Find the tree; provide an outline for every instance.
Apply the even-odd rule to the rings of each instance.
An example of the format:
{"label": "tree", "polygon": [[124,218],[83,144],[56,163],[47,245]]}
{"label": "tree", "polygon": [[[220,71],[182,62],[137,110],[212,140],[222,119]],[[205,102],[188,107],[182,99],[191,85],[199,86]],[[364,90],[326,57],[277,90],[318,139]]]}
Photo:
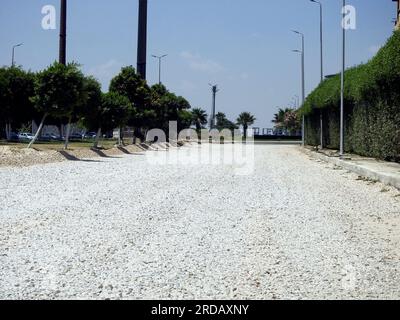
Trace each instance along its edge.
{"label": "tree", "polygon": [[299,114],[296,110],[292,109],[289,109],[285,114],[284,122],[284,126],[287,131],[291,134],[295,133],[297,131],[301,130],[301,122]]}
{"label": "tree", "polygon": [[238,125],[243,127],[244,133],[244,137],[246,140],[247,136],[247,133],[248,127],[252,125],[256,120],[256,118],[248,112],[244,112],[240,114],[237,120],[237,123]]}
{"label": "tree", "polygon": [[169,124],[170,121],[177,121],[178,125],[178,130],[190,127],[192,122],[191,115],[188,111],[191,107],[188,101],[184,98],[168,91],[165,86],[161,84],[156,84],[151,89],[151,101],[149,109],[151,110],[154,116],[152,120],[153,129],[154,128],[162,129],[168,136]]}
{"label": "tree", "polygon": [[228,120],[225,114],[221,112],[218,112],[216,116],[217,124],[216,126],[219,131],[221,131],[225,129],[229,129],[229,130],[233,131],[236,129],[238,129],[238,126],[234,123],[232,121]]}
{"label": "tree", "polygon": [[150,89],[147,84],[136,71],[132,66],[121,68],[121,72],[111,80],[109,91],[127,97],[132,106],[130,115],[127,123],[135,128],[135,137],[142,137],[140,130],[142,126],[148,124],[144,122],[149,119],[148,109],[150,104]]}
{"label": "tree", "polygon": [[280,108],[278,112],[274,116],[274,120],[272,121],[275,125],[275,128],[287,130],[290,134],[291,133],[295,132],[301,129],[301,123],[300,118],[298,113],[299,112],[294,109],[286,108],[284,109]]}
{"label": "tree", "polygon": [[97,133],[94,143],[94,148],[97,148],[100,136],[101,136],[102,124],[104,121],[102,113],[103,112],[102,105],[102,98],[101,85],[97,80],[92,77],[86,77],[84,83],[84,89],[86,96],[86,100],[84,104],[80,109],[80,113],[79,115],[81,123],[89,130],[95,130]]}
{"label": "tree", "polygon": [[[32,146],[40,135],[45,121],[48,115],[57,118],[68,117],[70,122],[75,108],[84,104],[84,77],[77,64],[73,63],[65,65],[55,62],[55,63],[43,71],[38,73],[35,88],[35,96],[34,100],[37,110],[43,114],[42,119],[34,138],[29,145],[28,148]],[[65,147],[68,147],[68,140],[69,130],[67,130],[66,142]]]}
{"label": "tree", "polygon": [[12,130],[12,126],[18,126],[32,119],[34,112],[34,108],[31,99],[34,95],[34,91],[35,75],[30,72],[26,72],[19,67],[12,67],[8,68],[0,68],[0,117],[1,127],[5,126],[6,139],[9,139]]}
{"label": "tree", "polygon": [[119,128],[121,132],[122,127],[126,125],[129,120],[130,115],[132,111],[132,105],[127,97],[118,94],[114,92],[111,92],[106,94],[102,94],[101,105],[101,110],[99,114],[100,128],[105,131],[111,130],[115,128]]}
{"label": "tree", "polygon": [[274,116],[274,120],[271,121],[275,124],[275,128],[281,129],[284,128],[285,117],[286,115],[291,109],[285,108],[287,109],[284,109],[280,108],[276,114]]}
{"label": "tree", "polygon": [[208,123],[208,116],[206,111],[200,108],[195,108],[191,111],[192,117],[192,124],[196,126],[196,130],[199,131]]}

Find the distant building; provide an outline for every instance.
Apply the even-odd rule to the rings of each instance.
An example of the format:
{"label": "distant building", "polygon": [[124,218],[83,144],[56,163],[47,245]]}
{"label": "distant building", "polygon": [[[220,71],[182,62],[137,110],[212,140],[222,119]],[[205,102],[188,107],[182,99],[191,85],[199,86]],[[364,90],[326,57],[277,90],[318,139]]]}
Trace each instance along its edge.
{"label": "distant building", "polygon": [[400,28],[400,0],[393,0],[391,1],[397,2],[396,20],[396,29],[399,30]]}

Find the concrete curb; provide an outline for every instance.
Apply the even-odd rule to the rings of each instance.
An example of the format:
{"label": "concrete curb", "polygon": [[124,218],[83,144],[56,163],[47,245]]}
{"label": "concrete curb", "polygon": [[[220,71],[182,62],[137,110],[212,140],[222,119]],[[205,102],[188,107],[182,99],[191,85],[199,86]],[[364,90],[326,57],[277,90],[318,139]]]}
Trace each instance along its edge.
{"label": "concrete curb", "polygon": [[[374,168],[367,164],[357,163],[357,160],[343,160],[336,157],[330,157],[324,154],[307,149],[303,148],[300,148],[301,151],[315,159],[317,159],[329,163],[333,164],[337,166],[355,173],[363,177],[378,181],[390,186],[394,187],[400,190],[400,171],[397,172],[388,166],[392,165],[383,161],[373,160],[369,160],[372,161],[380,165],[381,169]],[[385,163],[388,167],[385,171]]]}

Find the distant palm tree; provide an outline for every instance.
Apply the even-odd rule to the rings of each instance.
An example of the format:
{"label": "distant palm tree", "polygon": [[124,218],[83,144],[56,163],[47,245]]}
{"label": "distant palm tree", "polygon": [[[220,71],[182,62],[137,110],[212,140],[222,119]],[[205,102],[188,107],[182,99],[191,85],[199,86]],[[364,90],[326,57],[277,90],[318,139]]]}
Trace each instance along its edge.
{"label": "distant palm tree", "polygon": [[247,112],[244,112],[240,114],[237,120],[237,123],[238,125],[243,127],[244,133],[244,137],[246,140],[247,136],[247,133],[248,127],[252,125],[256,120],[256,119],[251,113]]}
{"label": "distant palm tree", "polygon": [[196,130],[199,131],[203,128],[204,125],[208,123],[207,117],[208,118],[207,112],[200,108],[194,108],[192,111],[192,123],[196,126]]}
{"label": "distant palm tree", "polygon": [[292,110],[287,108],[285,109],[280,108],[278,112],[274,116],[274,120],[271,121],[275,124],[276,129],[277,128],[282,128],[284,125],[286,114]]}

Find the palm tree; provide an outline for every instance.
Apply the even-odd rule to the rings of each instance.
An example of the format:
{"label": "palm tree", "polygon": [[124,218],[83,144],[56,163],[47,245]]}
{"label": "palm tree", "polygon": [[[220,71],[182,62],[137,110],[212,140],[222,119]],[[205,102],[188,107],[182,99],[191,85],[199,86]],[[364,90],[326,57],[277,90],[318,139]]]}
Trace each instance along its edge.
{"label": "palm tree", "polygon": [[275,124],[276,129],[277,128],[282,128],[284,125],[286,114],[292,110],[287,108],[285,109],[280,108],[278,112],[274,116],[274,120],[271,121]]}
{"label": "palm tree", "polygon": [[252,125],[256,120],[256,119],[251,113],[247,112],[244,112],[240,114],[237,120],[237,123],[238,125],[243,127],[244,133],[244,137],[246,140],[247,136],[247,133],[248,127]]}
{"label": "palm tree", "polygon": [[196,108],[192,110],[192,123],[196,126],[196,130],[199,131],[203,128],[204,125],[208,123],[207,117],[208,118],[207,112],[200,108]]}

